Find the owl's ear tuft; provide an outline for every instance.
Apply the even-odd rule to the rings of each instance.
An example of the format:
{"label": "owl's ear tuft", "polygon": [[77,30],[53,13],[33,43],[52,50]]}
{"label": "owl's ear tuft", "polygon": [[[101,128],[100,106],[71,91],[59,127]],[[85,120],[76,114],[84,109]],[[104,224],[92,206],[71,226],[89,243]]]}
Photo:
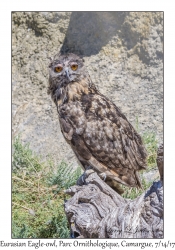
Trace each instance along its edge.
{"label": "owl's ear tuft", "polygon": [[84,57],[83,59],[83,55],[78,55],[79,59],[83,62],[85,62]]}

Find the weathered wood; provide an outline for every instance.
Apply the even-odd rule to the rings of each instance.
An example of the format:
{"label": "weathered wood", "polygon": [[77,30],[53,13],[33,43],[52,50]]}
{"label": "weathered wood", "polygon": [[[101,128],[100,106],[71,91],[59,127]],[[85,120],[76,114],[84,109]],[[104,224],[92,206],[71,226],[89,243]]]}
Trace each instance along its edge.
{"label": "weathered wood", "polygon": [[71,230],[71,237],[84,238],[163,238],[163,159],[163,146],[159,146],[157,161],[161,177],[159,181],[153,183],[151,187],[140,196],[135,199],[136,200],[125,199],[108,186],[92,169],[86,171],[78,181],[76,185],[65,191],[73,197],[65,202],[65,212],[67,216]]}

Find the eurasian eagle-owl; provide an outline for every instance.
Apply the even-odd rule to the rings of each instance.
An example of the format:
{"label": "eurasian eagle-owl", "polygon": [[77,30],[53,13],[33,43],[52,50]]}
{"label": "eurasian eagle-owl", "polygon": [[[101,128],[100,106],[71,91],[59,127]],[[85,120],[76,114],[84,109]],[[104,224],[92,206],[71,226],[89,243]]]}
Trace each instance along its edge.
{"label": "eurasian eagle-owl", "polygon": [[66,140],[71,146],[82,165],[85,170],[90,166],[99,174],[106,176],[106,181],[118,182],[131,187],[141,187],[141,183],[137,171],[146,168],[146,151],[144,147],[140,136],[115,104],[106,97],[100,93],[92,82],[84,64],[82,59],[73,53],[65,55],[56,54],[49,64],[49,86],[48,91],[57,107],[61,129],[62,132]]}

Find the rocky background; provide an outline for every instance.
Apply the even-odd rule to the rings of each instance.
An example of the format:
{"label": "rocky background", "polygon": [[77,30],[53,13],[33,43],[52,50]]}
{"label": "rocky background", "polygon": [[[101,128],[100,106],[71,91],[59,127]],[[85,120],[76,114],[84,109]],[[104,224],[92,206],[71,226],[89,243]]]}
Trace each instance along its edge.
{"label": "rocky background", "polygon": [[71,52],[83,55],[90,74],[92,79],[100,91],[111,99],[125,114],[134,127],[139,127],[140,133],[149,132],[155,132],[159,145],[163,140],[163,12],[47,12],[12,12],[12,140],[20,133],[23,142],[29,142],[32,149],[37,153],[42,155],[43,159],[51,157],[57,162],[63,160],[76,166],[77,164],[75,157],[72,151],[65,141],[61,133],[56,108],[47,94],[49,58],[60,51],[65,52]]}

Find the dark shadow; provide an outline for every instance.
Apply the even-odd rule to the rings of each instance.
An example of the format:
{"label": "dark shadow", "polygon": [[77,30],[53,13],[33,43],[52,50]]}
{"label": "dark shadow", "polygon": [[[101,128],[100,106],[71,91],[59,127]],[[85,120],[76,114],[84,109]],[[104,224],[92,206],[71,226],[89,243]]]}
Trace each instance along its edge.
{"label": "dark shadow", "polygon": [[61,53],[74,53],[79,54],[85,56],[89,56],[97,54],[101,49],[104,46],[110,41],[112,37],[118,35],[120,28],[124,21],[126,15],[128,15],[128,12],[72,12],[69,25],[63,45],[61,49]]}

